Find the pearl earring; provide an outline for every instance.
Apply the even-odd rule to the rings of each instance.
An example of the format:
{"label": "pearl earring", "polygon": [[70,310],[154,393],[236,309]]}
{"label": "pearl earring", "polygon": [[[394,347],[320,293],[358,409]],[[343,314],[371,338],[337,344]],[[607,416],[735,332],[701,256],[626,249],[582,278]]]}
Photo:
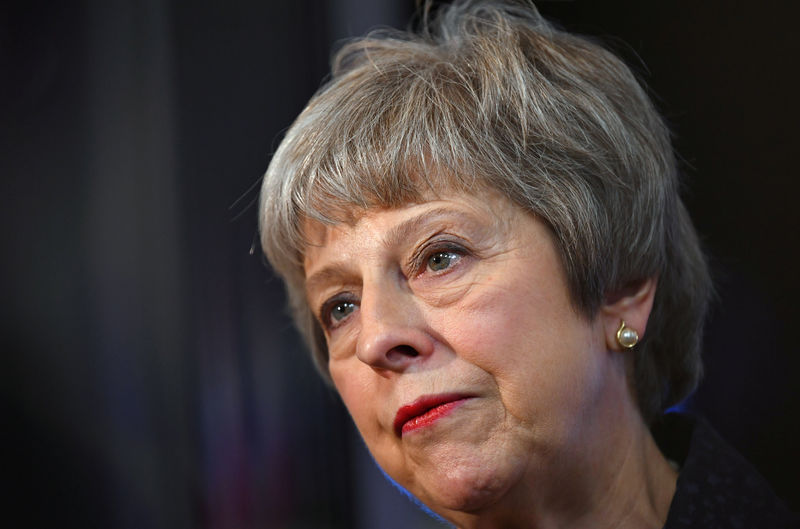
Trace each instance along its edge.
{"label": "pearl earring", "polygon": [[626,325],[623,319],[619,328],[616,334],[616,339],[620,346],[627,349],[633,348],[639,342],[639,334],[633,329],[626,326]]}

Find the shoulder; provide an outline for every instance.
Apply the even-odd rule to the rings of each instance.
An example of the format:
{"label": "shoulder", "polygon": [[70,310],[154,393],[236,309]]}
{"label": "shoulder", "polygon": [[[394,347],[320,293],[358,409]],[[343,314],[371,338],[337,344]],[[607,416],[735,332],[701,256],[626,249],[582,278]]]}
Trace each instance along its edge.
{"label": "shoulder", "polygon": [[732,447],[723,440],[703,418],[685,414],[670,413],[660,418],[653,427],[653,433],[660,448],[667,458],[679,464],[680,470],[675,495],[670,507],[665,529],[675,529],[693,527],[716,528],[800,528],[800,521],[774,493],[764,478]]}

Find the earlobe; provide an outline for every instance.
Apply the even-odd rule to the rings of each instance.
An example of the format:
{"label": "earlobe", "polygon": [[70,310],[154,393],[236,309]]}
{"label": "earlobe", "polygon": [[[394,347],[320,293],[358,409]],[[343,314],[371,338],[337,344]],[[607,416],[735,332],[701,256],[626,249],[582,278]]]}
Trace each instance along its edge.
{"label": "earlobe", "polygon": [[649,278],[629,285],[607,296],[604,304],[601,308],[600,315],[603,320],[603,326],[608,349],[614,351],[623,351],[634,347],[645,334],[647,324],[652,307],[657,285],[657,278]]}

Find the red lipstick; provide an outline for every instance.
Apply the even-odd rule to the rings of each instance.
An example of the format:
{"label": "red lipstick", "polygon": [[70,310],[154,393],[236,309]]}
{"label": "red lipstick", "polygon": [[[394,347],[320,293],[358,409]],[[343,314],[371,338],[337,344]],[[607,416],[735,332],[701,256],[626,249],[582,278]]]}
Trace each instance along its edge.
{"label": "red lipstick", "polygon": [[430,425],[440,418],[445,416],[465,401],[471,397],[458,394],[440,394],[442,395],[423,396],[412,403],[399,408],[393,424],[396,435],[400,437],[416,429]]}

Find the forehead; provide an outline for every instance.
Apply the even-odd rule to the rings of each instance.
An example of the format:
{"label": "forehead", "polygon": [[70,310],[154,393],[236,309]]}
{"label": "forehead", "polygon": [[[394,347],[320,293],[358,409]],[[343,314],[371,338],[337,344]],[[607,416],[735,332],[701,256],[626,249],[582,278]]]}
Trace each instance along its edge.
{"label": "forehead", "polygon": [[376,242],[381,247],[391,247],[400,243],[418,231],[428,229],[445,230],[449,229],[468,230],[476,234],[488,230],[499,233],[510,227],[511,219],[521,211],[507,199],[496,193],[484,192],[477,197],[464,194],[451,194],[420,203],[409,204],[399,207],[374,207],[358,210],[351,215],[351,220],[333,224],[328,224],[306,218],[303,224],[303,232],[306,243],[304,251],[304,270],[307,277],[321,260],[328,260],[337,256],[337,252],[347,249],[357,250],[360,246],[375,248]]}
{"label": "forehead", "polygon": [[293,226],[299,227],[302,238],[295,247],[303,258],[308,243],[317,244],[325,229],[330,226],[355,226],[370,215],[397,210],[439,201],[463,202],[466,206],[478,194],[480,201],[500,201],[504,199],[500,192],[490,182],[491,178],[465,170],[455,170],[425,161],[417,156],[405,159],[394,171],[357,170],[332,174],[322,172],[300,192],[302,205],[292,220]]}

